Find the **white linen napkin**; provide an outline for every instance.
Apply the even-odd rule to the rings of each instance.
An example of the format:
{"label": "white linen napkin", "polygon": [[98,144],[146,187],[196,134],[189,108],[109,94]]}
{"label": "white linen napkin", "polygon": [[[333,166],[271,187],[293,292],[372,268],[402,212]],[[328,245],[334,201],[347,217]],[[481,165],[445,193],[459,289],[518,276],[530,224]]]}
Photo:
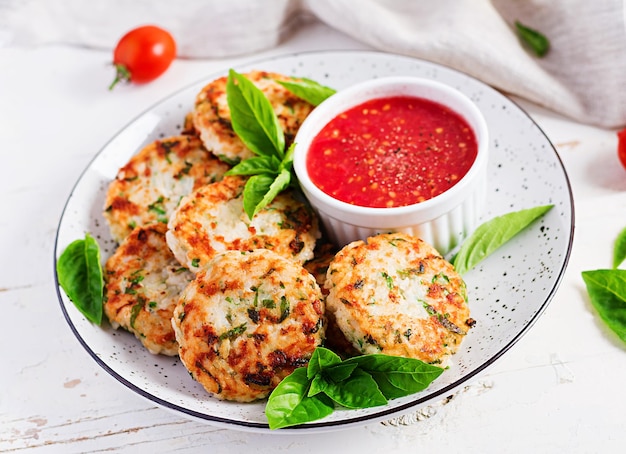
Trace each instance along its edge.
{"label": "white linen napkin", "polygon": [[[324,22],[380,49],[419,57],[454,67],[502,90],[517,95],[586,123],[609,127],[626,126],[626,6],[622,0],[443,0],[432,1],[370,0],[356,2],[349,0],[315,0],[309,2],[309,7]],[[527,26],[542,32],[550,40],[551,48],[545,57],[537,58],[520,44],[514,25],[516,20]]]}
{"label": "white linen napkin", "polygon": [[[0,45],[29,45],[56,42],[111,49],[125,32],[138,25],[152,23],[168,29],[177,40],[179,56],[190,58],[213,58],[253,53],[276,45],[288,36],[288,32],[301,23],[298,19],[310,15],[339,30],[378,49],[425,59],[461,70],[501,90],[521,97],[582,122],[609,128],[626,127],[626,4],[621,0],[403,0],[189,0],[182,2],[163,0],[0,0]],[[549,39],[551,46],[546,56],[538,58],[522,45],[515,32],[515,20],[539,31]]]}

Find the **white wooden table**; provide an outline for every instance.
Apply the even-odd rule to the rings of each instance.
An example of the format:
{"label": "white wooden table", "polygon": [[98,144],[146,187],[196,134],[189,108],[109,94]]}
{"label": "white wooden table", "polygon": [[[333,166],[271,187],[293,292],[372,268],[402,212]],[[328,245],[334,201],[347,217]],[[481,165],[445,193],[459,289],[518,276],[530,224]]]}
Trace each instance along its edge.
{"label": "white wooden table", "polygon": [[275,50],[235,59],[195,61],[178,60],[163,77],[147,85],[106,90],[112,77],[109,52],[61,46],[44,46],[32,49],[0,48],[0,253],[0,452],[213,452],[407,452],[486,453],[531,452],[604,453],[624,452],[626,441],[624,410],[626,373],[626,347],[602,325],[588,301],[580,272],[610,266],[613,239],[626,224],[626,172],[616,160],[616,133],[576,123],[526,103],[521,103],[554,143],[571,179],[576,208],[576,233],[569,266],[558,291],[547,310],[530,332],[485,374],[445,401],[395,425],[377,423],[330,433],[288,435],[256,434],[219,428],[185,419],[158,407],[119,384],[93,361],[72,333],[59,308],[53,275],[53,250],[56,228],[65,202],[80,173],[109,138],[158,100],[208,74],[251,59],[306,50],[367,48],[363,45],[320,24],[309,24]]}

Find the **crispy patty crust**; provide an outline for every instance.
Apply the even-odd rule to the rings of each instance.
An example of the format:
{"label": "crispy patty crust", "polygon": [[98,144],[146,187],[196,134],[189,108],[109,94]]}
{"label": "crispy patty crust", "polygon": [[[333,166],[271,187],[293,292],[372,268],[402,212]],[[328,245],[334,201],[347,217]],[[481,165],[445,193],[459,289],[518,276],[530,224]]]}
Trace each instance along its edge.
{"label": "crispy patty crust", "polygon": [[167,234],[167,242],[177,259],[195,273],[217,254],[229,250],[247,251],[261,248],[270,249],[286,257],[302,262],[312,258],[316,240],[319,236],[318,222],[316,217],[304,202],[298,201],[292,191],[283,191],[270,204],[260,211],[250,221],[243,207],[243,190],[246,182],[245,178],[234,176],[226,176],[222,181],[201,187],[183,199],[171,217]]}
{"label": "crispy patty crust", "polygon": [[[193,116],[194,125],[207,149],[226,162],[233,163],[246,159],[254,155],[244,144],[235,133],[232,127],[230,110],[228,106],[226,93],[227,77],[221,77],[209,83],[197,94]],[[285,140],[287,147],[291,144],[301,124],[312,110],[314,106],[295,95],[275,81],[292,81],[296,79],[279,74],[261,71],[253,71],[243,75],[249,80],[267,97],[285,134]]]}
{"label": "crispy patty crust", "polygon": [[189,282],[193,279],[194,275],[179,264],[167,246],[165,239],[166,224],[153,224],[134,229],[107,261],[104,268],[105,286],[104,294],[105,298],[104,311],[111,324],[115,328],[121,327],[133,333],[150,352],[156,354],[177,355],[178,348],[171,322],[172,315],[180,294]]}
{"label": "crispy patty crust", "polygon": [[181,360],[194,378],[211,394],[221,399],[245,402],[266,397],[281,380],[299,366],[306,365],[316,346],[321,344],[324,333],[324,304],[321,292],[313,277],[298,263],[266,250],[257,250],[249,253],[229,251],[215,257],[208,267],[197,274],[195,280],[183,291],[172,320],[180,348],[179,353]]}
{"label": "crispy patty crust", "polygon": [[416,358],[429,363],[438,364],[456,351],[465,335],[474,322],[470,319],[465,283],[450,264],[431,246],[420,239],[401,233],[390,233],[367,238],[367,242],[357,241],[345,246],[335,257],[329,266],[325,286],[328,291],[327,309],[342,332],[357,350],[364,354],[379,353]]}
{"label": "crispy patty crust", "polygon": [[145,147],[135,155],[119,170],[115,179],[110,184],[107,192],[104,210],[104,216],[110,227],[112,237],[120,243],[135,227],[157,222],[167,223],[172,212],[182,197],[198,187],[221,179],[229,167],[206,151],[199,138],[189,135],[180,135],[158,140]]}

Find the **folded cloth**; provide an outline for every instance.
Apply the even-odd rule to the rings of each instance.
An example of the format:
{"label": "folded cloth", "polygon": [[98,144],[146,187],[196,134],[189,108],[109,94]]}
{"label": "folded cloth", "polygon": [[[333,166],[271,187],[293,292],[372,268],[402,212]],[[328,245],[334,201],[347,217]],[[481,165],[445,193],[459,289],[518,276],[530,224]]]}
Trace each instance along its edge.
{"label": "folded cloth", "polygon": [[0,38],[13,45],[30,45],[48,43],[66,43],[104,49],[112,48],[127,31],[140,25],[151,24],[167,29],[176,39],[178,56],[188,58],[220,58],[259,51],[277,45],[298,19],[300,2],[296,0],[272,0],[265,2],[250,0],[88,0],[0,0],[0,30],[4,31]]}
{"label": "folded cloth", "polygon": [[[154,23],[168,29],[177,40],[179,56],[190,58],[209,58],[239,55],[270,48],[284,40],[302,17],[311,15],[354,38],[381,50],[412,56],[443,64],[467,73],[505,92],[516,95],[582,122],[609,128],[626,127],[626,3],[620,0],[437,0],[273,0],[262,2],[254,0],[187,0],[183,3],[166,0],[53,0],[1,0],[0,5],[0,40],[15,45],[60,42],[110,49],[125,32],[139,24]],[[550,49],[544,57],[537,57],[520,41],[515,28],[516,21],[540,32],[550,40]]]}
{"label": "folded cloth", "polygon": [[[519,96],[583,122],[606,127],[626,126],[626,4],[621,0],[439,0],[435,2],[425,0],[362,0],[357,3],[351,0],[311,0],[308,4],[316,16],[328,24],[377,48],[427,59],[459,69],[499,89]],[[550,41],[550,51],[542,58],[537,58],[520,43],[515,30],[516,21],[543,33]]]}

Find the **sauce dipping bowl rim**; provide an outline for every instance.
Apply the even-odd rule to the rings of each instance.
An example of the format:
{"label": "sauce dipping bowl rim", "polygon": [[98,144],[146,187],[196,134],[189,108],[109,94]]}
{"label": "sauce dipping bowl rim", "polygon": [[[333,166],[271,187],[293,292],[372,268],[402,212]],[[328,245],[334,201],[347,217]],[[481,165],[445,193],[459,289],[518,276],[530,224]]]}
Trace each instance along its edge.
{"label": "sauce dipping bowl rim", "polygon": [[[421,77],[405,76],[394,76],[375,79],[355,84],[337,92],[318,105],[304,121],[295,137],[294,162],[294,170],[304,194],[315,210],[352,224],[373,228],[390,228],[396,223],[398,227],[430,220],[439,217],[463,201],[469,185],[478,178],[485,178],[484,171],[488,157],[488,130],[486,121],[482,113],[473,101],[456,89],[444,83]],[[452,110],[462,117],[474,131],[478,147],[475,160],[466,174],[453,186],[439,195],[421,202],[404,206],[392,207],[369,207],[351,204],[334,198],[323,191],[312,182],[307,172],[307,154],[311,142],[326,124],[338,115],[369,100],[393,96],[406,96],[422,98],[434,101]]]}

